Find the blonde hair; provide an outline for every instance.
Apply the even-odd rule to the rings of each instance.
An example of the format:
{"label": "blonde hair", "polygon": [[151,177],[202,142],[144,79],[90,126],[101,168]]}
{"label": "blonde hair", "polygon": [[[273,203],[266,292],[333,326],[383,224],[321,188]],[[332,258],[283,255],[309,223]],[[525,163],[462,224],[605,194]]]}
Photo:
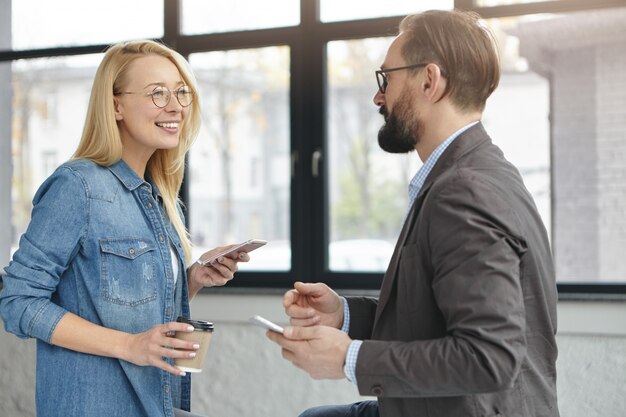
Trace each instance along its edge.
{"label": "blonde hair", "polygon": [[119,91],[126,78],[130,64],[137,58],[153,55],[161,56],[170,60],[177,68],[185,84],[190,87],[194,95],[194,100],[182,125],[179,144],[175,149],[157,149],[148,162],[147,167],[153,180],[163,197],[165,208],[170,221],[181,239],[187,262],[191,261],[191,244],[188,232],[178,209],[179,200],[178,196],[184,175],[185,155],[198,134],[201,118],[200,108],[197,91],[197,83],[188,63],[179,53],[155,41],[144,40],[120,43],[112,46],[108,49],[96,73],[91,93],[85,124],[80,143],[72,158],[77,159],[88,159],[102,166],[110,166],[122,159],[122,143],[115,116],[114,93]]}

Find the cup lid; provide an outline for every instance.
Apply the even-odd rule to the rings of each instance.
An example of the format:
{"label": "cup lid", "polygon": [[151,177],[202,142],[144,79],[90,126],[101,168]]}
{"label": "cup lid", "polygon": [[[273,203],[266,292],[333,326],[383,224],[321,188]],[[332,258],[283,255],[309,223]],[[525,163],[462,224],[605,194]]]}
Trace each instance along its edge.
{"label": "cup lid", "polygon": [[207,331],[211,331],[211,333],[214,329],[214,324],[210,322],[201,320],[194,320],[180,316],[179,316],[176,321],[179,322],[186,323],[191,325],[197,330]]}

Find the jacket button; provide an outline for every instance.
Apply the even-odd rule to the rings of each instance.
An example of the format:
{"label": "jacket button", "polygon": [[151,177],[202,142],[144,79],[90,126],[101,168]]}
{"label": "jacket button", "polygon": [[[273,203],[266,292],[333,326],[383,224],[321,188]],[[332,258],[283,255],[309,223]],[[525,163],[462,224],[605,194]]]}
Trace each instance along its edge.
{"label": "jacket button", "polygon": [[383,392],[383,388],[381,386],[377,385],[376,385],[372,387],[371,392],[373,395],[378,396],[382,396]]}
{"label": "jacket button", "polygon": [[129,251],[130,255],[134,255],[135,254],[135,250],[132,248],[131,247]]}

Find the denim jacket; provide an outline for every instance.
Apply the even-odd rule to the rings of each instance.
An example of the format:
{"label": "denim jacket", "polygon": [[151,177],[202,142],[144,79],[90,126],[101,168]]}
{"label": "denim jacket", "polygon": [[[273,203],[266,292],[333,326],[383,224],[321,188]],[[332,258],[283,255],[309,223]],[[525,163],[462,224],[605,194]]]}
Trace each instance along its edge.
{"label": "denim jacket", "polygon": [[[37,337],[36,392],[37,416],[42,417],[54,416],[75,417],[173,417],[173,407],[190,410],[190,376],[178,377],[151,366],[142,367],[117,359],[75,352],[49,344],[56,325],[67,311],[98,325],[130,333],[142,333],[157,324],[176,320],[177,315],[190,316],[184,253],[177,233],[167,218],[159,191],[150,181],[144,181],[122,161],[107,168],[86,160],[73,160],[59,167],[42,185],[34,197],[31,221],[9,266],[5,268],[4,287],[0,295],[0,311],[6,330],[22,338]],[[174,283],[170,244],[179,258],[179,277]]]}

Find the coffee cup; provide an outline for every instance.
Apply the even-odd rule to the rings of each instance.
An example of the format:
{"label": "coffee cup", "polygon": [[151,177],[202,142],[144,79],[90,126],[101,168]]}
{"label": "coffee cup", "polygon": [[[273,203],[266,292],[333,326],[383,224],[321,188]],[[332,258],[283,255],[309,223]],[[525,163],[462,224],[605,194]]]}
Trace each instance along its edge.
{"label": "coffee cup", "polygon": [[207,321],[197,320],[192,320],[181,316],[177,318],[177,322],[180,322],[188,324],[194,327],[194,332],[175,331],[175,336],[177,339],[196,342],[200,345],[200,348],[196,350],[196,356],[193,358],[175,358],[174,363],[181,371],[196,373],[201,372],[204,364],[214,329],[213,323]]}

